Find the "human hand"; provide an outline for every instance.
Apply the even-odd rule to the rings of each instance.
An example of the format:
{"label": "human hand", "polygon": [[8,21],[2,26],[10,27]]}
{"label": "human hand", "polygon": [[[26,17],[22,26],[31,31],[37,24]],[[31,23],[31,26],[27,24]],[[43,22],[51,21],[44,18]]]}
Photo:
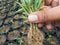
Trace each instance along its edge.
{"label": "human hand", "polygon": [[[46,16],[45,11],[49,10],[49,9],[51,9],[51,7],[54,7],[58,5],[58,2],[60,2],[60,1],[57,0],[47,0],[45,1],[45,5],[51,6],[50,7],[45,8],[42,10],[41,11],[34,12],[30,14],[28,18],[30,22],[32,22],[32,23],[38,23],[38,25],[39,27],[42,27],[44,24],[48,29],[51,29],[53,27],[52,24],[50,24],[54,22],[54,19],[56,20],[58,20],[55,18],[53,19],[52,15],[50,18],[52,17],[52,19],[49,21],[48,17]],[[59,23],[60,21],[55,21],[56,24],[59,25],[60,23]],[[49,13],[48,16],[49,16]],[[36,16],[38,16],[36,17]],[[51,13],[51,12],[50,12]],[[56,13],[56,12],[55,12]],[[31,16],[32,15],[32,16]],[[53,20],[53,21],[52,21]]]}

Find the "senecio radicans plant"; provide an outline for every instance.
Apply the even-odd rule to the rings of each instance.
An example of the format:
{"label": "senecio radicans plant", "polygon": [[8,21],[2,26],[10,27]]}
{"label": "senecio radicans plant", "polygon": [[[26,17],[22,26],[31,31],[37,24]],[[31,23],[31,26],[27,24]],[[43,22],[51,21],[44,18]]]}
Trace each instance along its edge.
{"label": "senecio radicans plant", "polygon": [[[26,22],[30,24],[30,29],[28,30],[28,36],[27,36],[27,39],[28,39],[28,45],[43,45],[43,39],[44,39],[44,35],[43,32],[41,32],[41,30],[39,30],[37,24],[31,23],[27,21],[28,20],[28,16],[31,13],[36,11],[39,11],[42,6],[41,4],[43,3],[43,0],[20,0],[20,2],[18,2],[18,1],[16,2],[21,8],[18,11],[16,11],[16,14],[17,12],[22,12],[24,15],[21,16],[20,14],[21,18],[23,18],[24,19],[24,22]],[[27,19],[25,20],[25,19]]]}

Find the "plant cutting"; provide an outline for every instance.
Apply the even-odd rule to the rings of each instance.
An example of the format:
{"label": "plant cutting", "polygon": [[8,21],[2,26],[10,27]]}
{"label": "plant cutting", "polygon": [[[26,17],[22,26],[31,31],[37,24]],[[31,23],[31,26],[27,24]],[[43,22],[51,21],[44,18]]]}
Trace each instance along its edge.
{"label": "plant cutting", "polygon": [[43,0],[19,0],[22,2],[17,2],[19,1],[15,2],[21,7],[17,12],[16,10],[16,13],[21,12],[24,14],[20,17],[25,20],[24,21],[23,23],[27,22],[27,23],[31,24],[30,25],[29,29],[30,28],[28,31],[28,37],[27,35],[28,41],[28,45],[43,45],[43,42],[42,44],[44,37],[44,35],[42,31],[38,29],[38,28],[37,24],[32,23],[28,22],[28,15],[33,12],[38,11],[42,8],[44,8],[42,6]]}

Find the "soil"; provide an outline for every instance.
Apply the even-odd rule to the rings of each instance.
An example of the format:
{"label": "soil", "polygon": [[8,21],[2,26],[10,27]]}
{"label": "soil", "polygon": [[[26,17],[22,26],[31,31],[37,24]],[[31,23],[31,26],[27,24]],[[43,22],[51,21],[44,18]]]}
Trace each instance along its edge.
{"label": "soil", "polygon": [[15,43],[9,43],[6,45],[18,45]]}
{"label": "soil", "polygon": [[57,30],[57,34],[60,38],[60,29],[58,32]]}
{"label": "soil", "polygon": [[8,16],[13,16],[14,13],[15,12],[10,10],[8,13]]}
{"label": "soil", "polygon": [[28,45],[43,45],[44,35],[44,33],[43,32],[39,30],[34,30],[33,28],[32,32],[30,31],[29,30],[28,37]]}
{"label": "soil", "polygon": [[7,25],[2,25],[4,26],[0,27],[0,33],[7,33],[9,31],[10,27]]}
{"label": "soil", "polygon": [[13,40],[19,36],[20,36],[20,34],[18,30],[14,30],[14,31],[8,33],[8,38],[9,40]]}
{"label": "soil", "polygon": [[28,36],[23,36],[22,39],[26,44],[28,42],[27,37]]}
{"label": "soil", "polygon": [[20,19],[20,14],[16,14],[14,17],[14,19]]}
{"label": "soil", "polygon": [[26,34],[27,34],[29,30],[29,26],[23,26],[20,30],[21,33]]}
{"label": "soil", "polygon": [[5,13],[7,10],[5,6],[4,6],[2,10],[0,11],[3,13]]}
{"label": "soil", "polygon": [[4,43],[6,40],[6,36],[4,35],[0,35],[0,45]]}
{"label": "soil", "polygon": [[58,42],[57,37],[56,39],[53,35],[52,37],[48,38],[47,39],[49,45],[59,45]]}
{"label": "soil", "polygon": [[2,19],[6,17],[6,14],[0,14],[0,19]]}
{"label": "soil", "polygon": [[19,21],[18,21],[14,21],[12,24],[12,28],[17,28],[23,23]]}
{"label": "soil", "polygon": [[13,19],[8,17],[7,20],[6,18],[4,23],[7,24],[12,22],[13,20]]}
{"label": "soil", "polygon": [[14,1],[15,0],[7,0],[8,2],[6,3],[10,3]]}
{"label": "soil", "polygon": [[0,27],[2,25],[3,21],[4,20],[0,20]]}

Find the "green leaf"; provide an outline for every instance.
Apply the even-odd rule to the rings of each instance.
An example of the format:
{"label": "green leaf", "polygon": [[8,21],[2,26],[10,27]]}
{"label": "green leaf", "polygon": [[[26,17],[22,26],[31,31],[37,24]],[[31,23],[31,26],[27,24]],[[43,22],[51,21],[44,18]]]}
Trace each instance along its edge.
{"label": "green leaf", "polygon": [[35,0],[34,3],[34,9],[36,10],[37,9],[38,1],[38,0],[37,1]]}
{"label": "green leaf", "polygon": [[43,6],[41,7],[39,8],[41,9],[46,8],[48,6]]}
{"label": "green leaf", "polygon": [[37,0],[39,1],[38,4],[37,8],[40,8],[41,6],[41,4],[43,0]]}
{"label": "green leaf", "polygon": [[0,0],[1,1],[3,0]]}
{"label": "green leaf", "polygon": [[33,0],[25,0],[26,4],[29,6],[33,4]]}
{"label": "green leaf", "polygon": [[[19,4],[22,9],[24,14],[28,15],[29,14],[32,12],[39,10],[39,9],[41,6],[42,0],[21,0],[21,4],[20,2],[15,2],[18,4]],[[21,11],[20,8],[17,12]]]}
{"label": "green leaf", "polygon": [[18,38],[14,38],[19,42],[17,43],[21,43],[19,44],[22,45],[20,44],[24,41],[22,41],[22,37],[16,37]]}
{"label": "green leaf", "polygon": [[23,15],[21,16],[20,17],[20,18],[25,19],[27,19],[27,17]]}
{"label": "green leaf", "polygon": [[20,10],[16,11],[16,13],[21,12],[23,12],[23,9],[18,9]]}
{"label": "green leaf", "polygon": [[24,12],[25,11],[26,14],[28,14],[28,12],[26,8],[24,7],[27,7],[22,4],[18,2],[15,3],[19,4],[22,8]]}
{"label": "green leaf", "polygon": [[49,38],[53,37],[51,36],[53,35],[49,35]]}

